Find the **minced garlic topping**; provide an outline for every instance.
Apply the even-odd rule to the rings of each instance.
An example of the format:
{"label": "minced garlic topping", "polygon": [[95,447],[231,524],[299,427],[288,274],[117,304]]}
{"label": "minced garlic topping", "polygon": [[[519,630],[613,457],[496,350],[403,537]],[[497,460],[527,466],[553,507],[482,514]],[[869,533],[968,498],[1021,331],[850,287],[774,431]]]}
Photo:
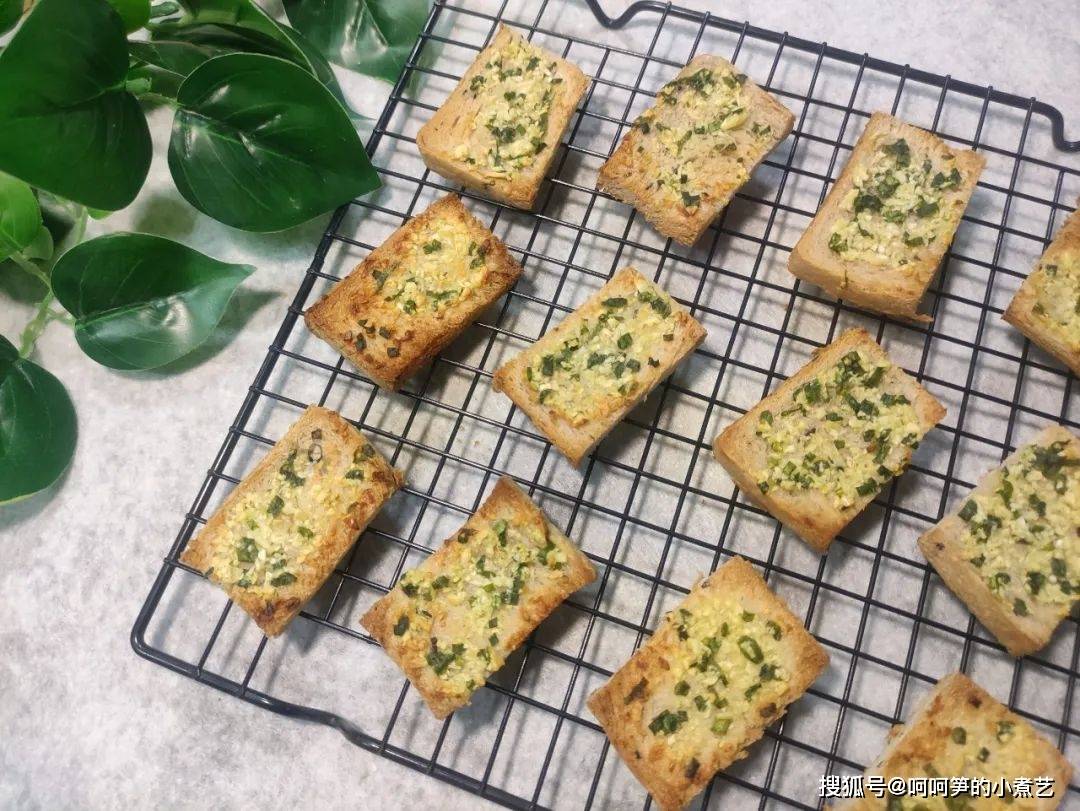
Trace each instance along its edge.
{"label": "minced garlic topping", "polygon": [[[753,120],[743,89],[747,76],[730,70],[703,68],[669,83],[659,91],[656,105],[645,112],[635,121],[634,128],[642,135],[637,151],[653,155],[659,168],[654,183],[657,189],[666,192],[674,204],[693,211],[712,193],[717,158],[726,157],[724,172],[735,171],[737,178],[724,177],[725,185],[741,185],[749,176],[744,164],[753,161],[761,143],[773,136],[771,125]],[[733,135],[743,129],[753,136],[749,142],[740,143]]]}
{"label": "minced garlic topping", "polygon": [[1058,441],[1047,445],[1033,445],[1023,449],[1016,460],[992,474],[990,492],[974,495],[965,502],[958,515],[966,523],[962,539],[965,557],[980,571],[992,592],[1019,616],[1028,614],[1033,602],[1062,606],[1066,611],[1080,595],[1080,459],[1069,453],[1066,443]]}
{"label": "minced garlic topping", "polygon": [[467,93],[478,101],[479,111],[469,138],[455,148],[454,156],[476,167],[483,174],[493,177],[508,177],[533,165],[538,155],[556,146],[548,141],[548,129],[550,112],[563,79],[559,76],[557,62],[523,39],[515,37],[500,51],[487,61],[481,70],[473,75]]}
{"label": "minced garlic topping", "polygon": [[962,185],[964,178],[951,155],[918,160],[904,138],[881,141],[872,158],[856,168],[853,179],[853,186],[840,205],[842,216],[837,218],[830,231],[828,247],[845,260],[858,260],[885,267],[901,266],[918,261],[938,237],[950,237],[962,213],[963,200],[949,198],[949,193]]}
{"label": "minced garlic topping", "polygon": [[1070,249],[1057,254],[1053,260],[1042,262],[1032,275],[1035,281],[1036,301],[1033,310],[1036,317],[1064,335],[1072,352],[1080,352],[1080,252]]}
{"label": "minced garlic topping", "polygon": [[876,361],[860,349],[845,354],[836,365],[820,373],[796,389],[791,404],[779,413],[761,411],[755,434],[768,444],[766,467],[756,472],[758,485],[763,493],[778,489],[787,491],[814,490],[829,496],[838,509],[850,508],[858,498],[875,495],[886,483],[905,469],[913,449],[918,446],[922,431],[916,411],[906,396],[895,391],[887,376],[893,365],[887,361]]}
{"label": "minced garlic topping", "polygon": [[450,547],[451,551],[438,570],[415,569],[405,574],[398,585],[409,600],[409,610],[395,618],[394,635],[407,638],[418,637],[427,642],[426,663],[448,688],[460,694],[469,694],[500,668],[513,649],[506,640],[522,600],[544,579],[560,576],[567,563],[566,550],[548,538],[545,525],[534,521],[517,521],[500,518],[476,526],[476,522],[460,531]]}
{"label": "minced garlic topping", "polygon": [[613,296],[603,300],[601,310],[582,319],[577,334],[566,338],[557,351],[537,357],[526,370],[527,381],[540,403],[560,414],[573,425],[579,426],[616,410],[640,391],[642,372],[647,367],[659,367],[660,361],[653,354],[662,343],[674,340],[677,321],[670,297],[658,287],[644,280],[638,280],[633,291],[626,296]]}

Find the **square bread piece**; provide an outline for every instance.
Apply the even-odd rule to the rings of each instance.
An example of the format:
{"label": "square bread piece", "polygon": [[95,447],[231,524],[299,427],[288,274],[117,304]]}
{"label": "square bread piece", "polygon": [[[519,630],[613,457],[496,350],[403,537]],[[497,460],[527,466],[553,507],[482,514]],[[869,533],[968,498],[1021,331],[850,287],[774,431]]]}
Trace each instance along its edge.
{"label": "square bread piece", "polygon": [[876,494],[907,468],[912,454],[926,433],[945,416],[945,407],[895,364],[865,330],[853,329],[814,353],[812,360],[717,437],[714,444],[715,455],[747,497],[791,529],[818,552],[825,552],[836,535],[871,502]]}
{"label": "square bread piece", "polygon": [[1035,269],[1024,281],[1004,314],[1005,320],[1017,328],[1027,337],[1070,369],[1074,375],[1080,376],[1080,210],[1075,210],[1068,218],[1051,244],[1044,253]]}
{"label": "square bread piece", "polygon": [[678,607],[666,615],[657,631],[587,702],[623,761],[664,811],[680,810],[705,787],[716,773],[742,758],[768,725],[782,716],[827,666],[829,656],[745,559],[736,556],[694,587]]}
{"label": "square bread piece", "polygon": [[444,177],[481,192],[495,200],[518,208],[531,209],[575,110],[590,81],[576,66],[533,44],[501,23],[493,40],[477,57],[444,103],[417,134],[416,144],[427,166]]}
{"label": "square bread piece", "polygon": [[639,116],[599,173],[598,188],[635,207],[660,233],[686,245],[693,245],[748,180],[755,167],[793,130],[794,114],[720,56],[699,55],[658,92],[656,103]]}
{"label": "square bread piece", "polygon": [[1080,596],[1080,440],[1065,428],[1050,425],[1006,459],[1003,465],[986,475],[957,510],[919,538],[919,546],[940,577],[1013,656],[1023,656],[1044,647]]}
{"label": "square bread piece", "polygon": [[585,555],[544,514],[509,477],[501,477],[481,507],[421,565],[403,575],[393,589],[370,608],[360,621],[402,670],[439,720],[465,705],[528,636],[566,597],[594,580],[597,574]]}
{"label": "square bread piece", "polygon": [[910,721],[891,730],[886,748],[865,774],[884,776],[887,786],[889,778],[963,777],[990,780],[995,784],[1003,778],[1011,782],[1018,777],[1052,777],[1054,782],[1052,799],[957,796],[945,804],[944,798],[890,797],[888,790],[880,799],[867,791],[868,796],[840,804],[845,811],[869,811],[873,809],[911,811],[920,808],[961,808],[978,811],[1007,808],[1017,811],[1046,811],[1057,808],[1066,795],[1072,769],[1060,752],[1019,716],[1010,711],[964,674],[957,672],[942,678],[931,692],[921,701]]}
{"label": "square bread piece", "polygon": [[798,278],[817,285],[841,299],[872,311],[917,321],[931,320],[916,311],[951,243],[986,161],[974,151],[952,149],[936,136],[884,113],[873,113],[844,170],[789,256],[789,271]]}
{"label": "square bread piece", "polygon": [[267,636],[278,636],[319,589],[384,503],[403,484],[403,478],[351,424],[335,412],[311,405],[226,499],[184,551],[180,561],[204,573],[255,621]]}
{"label": "square bread piece", "polygon": [[469,213],[456,194],[443,197],[399,228],[304,315],[308,327],[383,388],[396,390],[404,380],[428,362],[460,334],[489,306],[512,287],[522,271],[502,242]]}
{"label": "square bread piece", "polygon": [[506,393],[575,466],[705,338],[705,329],[677,302],[658,286],[629,266],[618,273],[562,322],[495,372],[493,389]]}

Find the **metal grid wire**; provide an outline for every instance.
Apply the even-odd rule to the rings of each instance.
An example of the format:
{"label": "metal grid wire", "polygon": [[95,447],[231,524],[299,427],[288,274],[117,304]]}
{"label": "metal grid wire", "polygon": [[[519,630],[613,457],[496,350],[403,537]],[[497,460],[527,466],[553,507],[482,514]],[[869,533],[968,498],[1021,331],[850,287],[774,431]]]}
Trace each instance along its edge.
{"label": "metal grid wire", "polygon": [[[1001,321],[1001,312],[1080,192],[1080,169],[1065,149],[1060,113],[1037,102],[660,3],[638,3],[615,22],[570,1],[438,2],[370,140],[369,149],[385,183],[381,192],[337,211],[136,622],[131,641],[141,656],[270,710],[335,726],[359,746],[506,805],[516,807],[648,807],[648,798],[614,753],[583,702],[632,652],[697,579],[737,552],[755,563],[831,654],[829,670],[745,758],[719,776],[698,802],[704,807],[817,807],[821,774],[858,774],[883,746],[886,733],[942,675],[961,668],[1024,716],[1080,766],[1077,696],[1080,625],[1069,619],[1044,651],[1017,661],[1007,656],[942,584],[915,547],[915,539],[961,500],[977,478],[1048,421],[1080,429],[1077,381]],[[303,329],[301,312],[397,227],[451,187],[421,164],[412,139],[501,21],[579,65],[594,81],[574,120],[534,215],[464,196],[526,268],[517,287],[399,394],[381,391]],[[861,325],[948,407],[949,415],[921,446],[910,468],[820,557],[743,498],[709,453],[712,438],[844,329]],[[461,524],[503,472],[513,475],[591,557],[601,576],[555,612],[465,709],[444,722],[434,722],[401,675],[357,624],[358,615]],[[409,484],[380,515],[284,637],[270,642],[218,590],[178,562],[178,553],[225,496],[308,403],[323,403],[352,420],[407,474]],[[988,166],[928,300],[932,323],[915,325],[870,316],[788,276],[786,256],[839,173],[870,112],[881,108],[986,155]],[[492,372],[628,263],[648,274],[686,305],[710,332],[706,342],[575,471],[489,383]],[[767,160],[694,250],[664,241],[630,209],[593,190],[596,171],[656,92],[694,53],[724,54],[796,113],[795,133]],[[1067,803],[1080,803],[1080,788],[1070,786]]]}

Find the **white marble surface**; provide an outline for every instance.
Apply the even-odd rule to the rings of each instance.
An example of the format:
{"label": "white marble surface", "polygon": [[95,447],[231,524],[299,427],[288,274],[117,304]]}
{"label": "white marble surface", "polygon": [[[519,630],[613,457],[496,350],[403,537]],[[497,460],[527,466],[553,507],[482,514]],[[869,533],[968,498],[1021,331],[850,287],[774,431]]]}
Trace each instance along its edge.
{"label": "white marble surface", "polygon": [[[0,513],[0,808],[193,807],[407,807],[476,808],[478,799],[359,750],[329,728],[286,720],[153,666],[133,655],[127,634],[161,561],[311,256],[326,219],[274,236],[237,233],[197,215],[171,188],[163,161],[169,118],[160,111],[153,115],[156,157],[150,181],[135,205],[95,226],[98,230],[139,229],[173,236],[226,260],[250,262],[259,268],[230,309],[222,335],[168,373],[122,374],[99,367],[79,353],[69,330],[55,323],[40,341],[34,358],[63,379],[77,404],[80,436],[74,464],[56,488]],[[684,4],[772,28],[1042,99],[1064,111],[1070,138],[1080,138],[1080,102],[1074,78],[1080,74],[1080,8],[1075,1],[959,3],[908,2],[710,2],[683,0]],[[0,307],[0,332],[12,338],[21,328],[28,310],[3,298]],[[363,82],[356,93],[358,107],[374,116],[387,88]]]}

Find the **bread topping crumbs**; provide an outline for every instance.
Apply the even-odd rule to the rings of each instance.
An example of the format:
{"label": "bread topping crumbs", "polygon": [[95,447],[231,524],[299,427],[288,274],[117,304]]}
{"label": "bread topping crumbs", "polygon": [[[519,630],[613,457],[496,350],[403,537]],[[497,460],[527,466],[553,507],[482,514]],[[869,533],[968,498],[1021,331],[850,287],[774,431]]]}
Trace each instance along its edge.
{"label": "bread topping crumbs", "polygon": [[1080,352],[1080,251],[1069,249],[1057,253],[1052,260],[1041,262],[1031,276],[1036,294],[1036,300],[1033,309],[1034,317],[1064,337],[1071,353]]}

